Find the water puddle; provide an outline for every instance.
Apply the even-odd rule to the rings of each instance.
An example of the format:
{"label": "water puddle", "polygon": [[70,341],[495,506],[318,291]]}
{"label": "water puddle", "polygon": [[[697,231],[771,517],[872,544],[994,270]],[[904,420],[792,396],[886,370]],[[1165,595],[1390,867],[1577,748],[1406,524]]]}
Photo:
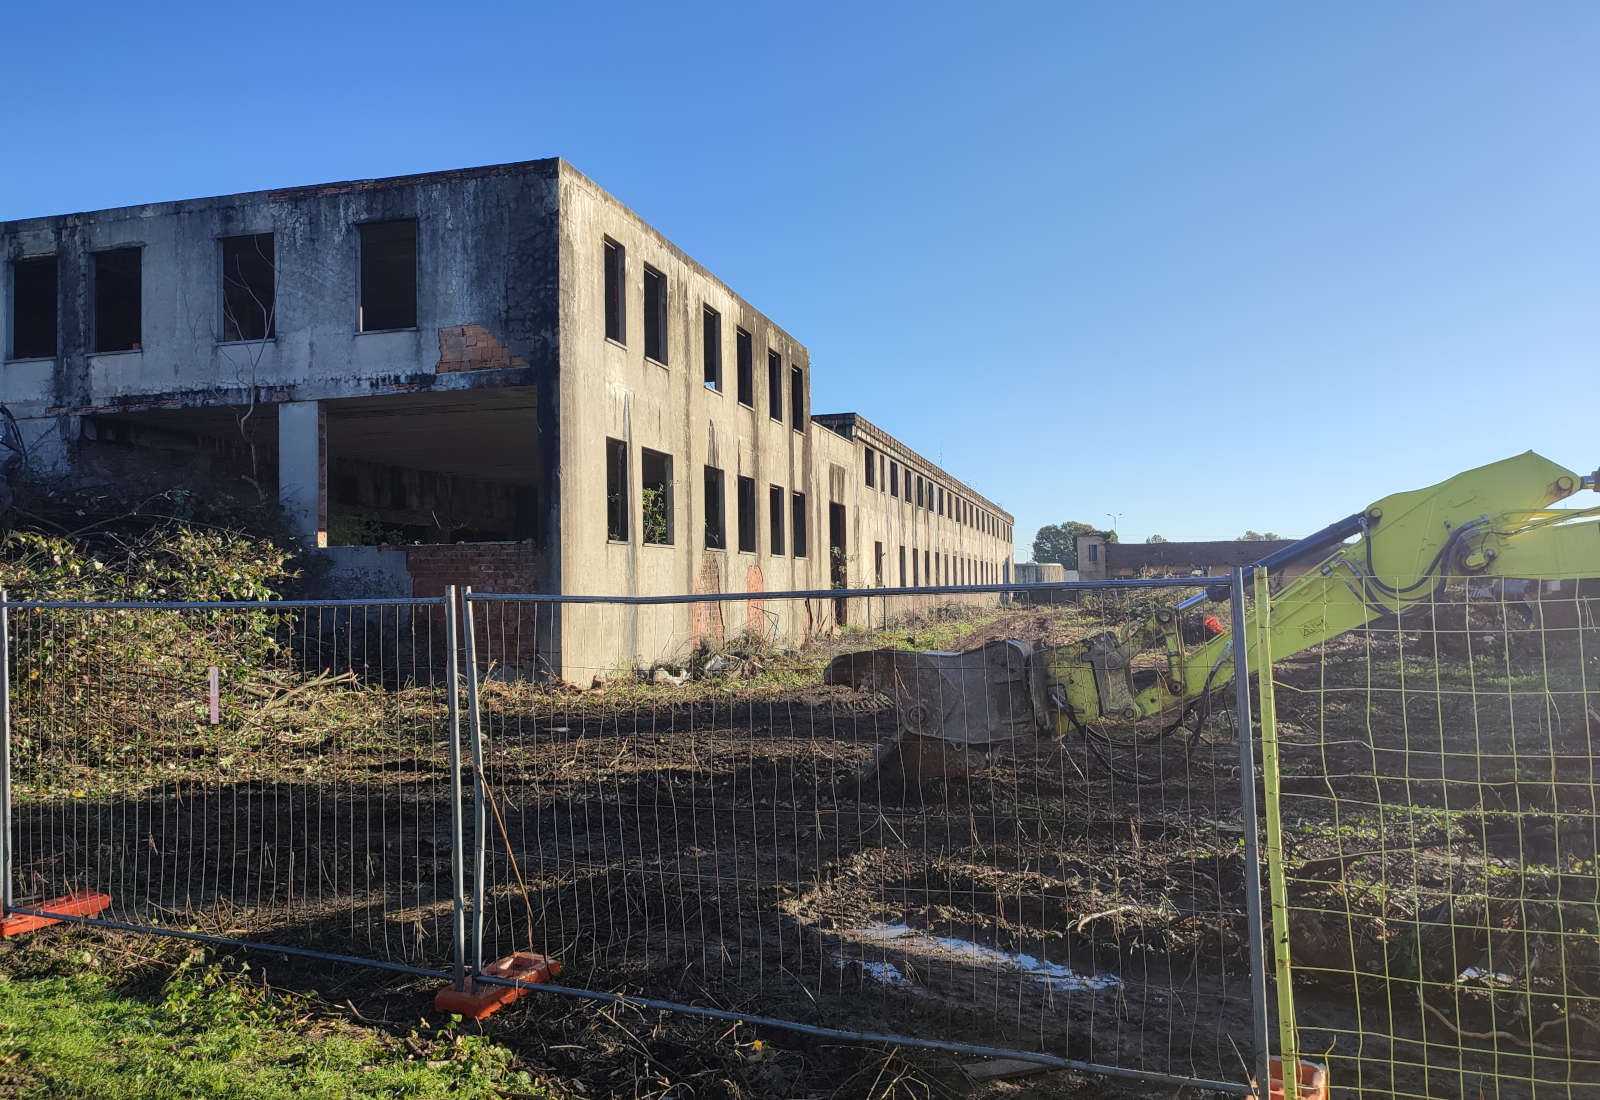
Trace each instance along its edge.
{"label": "water puddle", "polygon": [[[1008,952],[962,939],[936,935],[898,924],[876,923],[853,930],[851,937],[859,942],[891,946],[915,954],[949,958],[959,961],[1024,973],[1043,983],[1074,990],[1097,991],[1118,988],[1122,983],[1116,976],[1107,974],[1083,975],[1062,964],[1041,960],[1029,954]],[[863,961],[864,973],[885,984],[904,986],[912,984],[892,963]]]}
{"label": "water puddle", "polygon": [[861,964],[863,971],[866,975],[883,984],[901,987],[912,987],[913,983],[903,975],[893,963],[863,960]]}

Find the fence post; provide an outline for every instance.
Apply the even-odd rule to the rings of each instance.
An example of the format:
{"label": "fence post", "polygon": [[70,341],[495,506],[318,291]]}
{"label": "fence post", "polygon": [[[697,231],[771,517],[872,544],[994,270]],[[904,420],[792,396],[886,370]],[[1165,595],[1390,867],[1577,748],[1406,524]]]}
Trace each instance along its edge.
{"label": "fence post", "polygon": [[[1250,666],[1246,632],[1244,567],[1237,567],[1232,570],[1231,585],[1232,616],[1230,644],[1233,652],[1236,712],[1240,768],[1241,819],[1245,849],[1243,874],[1250,967],[1249,982],[1252,1005],[1252,1037],[1256,1050],[1256,1095],[1263,1097],[1268,1094],[1270,1062],[1269,1027],[1266,1012],[1266,979],[1264,963],[1260,860],[1255,782],[1255,763],[1249,678]],[[1264,589],[1258,593],[1258,600],[1264,597]]]}
{"label": "fence post", "polygon": [[10,751],[11,743],[11,676],[10,653],[9,596],[6,590],[0,588],[0,921],[5,918],[13,904],[11,833],[12,788]]}
{"label": "fence post", "polygon": [[[1293,999],[1285,870],[1283,861],[1278,747],[1275,716],[1275,689],[1272,677],[1270,597],[1266,587],[1265,570],[1258,570],[1256,577],[1256,630],[1264,795],[1264,813],[1266,821],[1266,855],[1271,903],[1271,924],[1280,1049],[1285,1082],[1299,1082],[1297,1030]],[[1299,1093],[1290,1091],[1286,1084],[1285,1095],[1294,1098]]]}
{"label": "fence post", "polygon": [[458,593],[455,585],[445,585],[446,668],[450,767],[452,790],[451,804],[453,903],[453,987],[458,991],[466,990],[465,861],[460,713],[460,671],[459,666]]}
{"label": "fence post", "polygon": [[471,955],[472,990],[476,993],[478,976],[483,970],[484,895],[486,872],[486,806],[483,771],[484,764],[482,744],[474,611],[471,600],[472,588],[467,586],[462,589],[461,601],[467,671],[468,717],[473,773],[473,833],[474,875],[473,879]]}

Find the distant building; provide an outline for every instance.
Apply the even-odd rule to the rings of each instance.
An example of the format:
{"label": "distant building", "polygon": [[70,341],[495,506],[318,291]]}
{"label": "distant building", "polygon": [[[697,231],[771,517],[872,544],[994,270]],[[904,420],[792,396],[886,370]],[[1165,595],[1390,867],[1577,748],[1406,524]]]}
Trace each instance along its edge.
{"label": "distant building", "polygon": [[[1078,570],[1066,570],[1062,564],[1050,562],[1016,563],[1014,570],[1018,585],[1074,582],[1080,579]],[[1053,604],[1070,601],[1073,597],[1069,589],[1041,591],[1015,591],[1011,595],[1017,602],[1035,604]]]}
{"label": "distant building", "polygon": [[1023,584],[1057,583],[1079,580],[1078,570],[1066,570],[1062,564],[1050,562],[1027,562],[1015,564],[1016,583]]}
{"label": "distant building", "polygon": [[[1134,544],[1108,543],[1100,535],[1084,535],[1077,538],[1079,573],[1082,580],[1094,580],[1148,576],[1200,576],[1221,574],[1237,566],[1249,565],[1290,544],[1295,540],[1235,540]],[[1290,566],[1282,575],[1291,578],[1305,572],[1311,563],[1305,562]]]}

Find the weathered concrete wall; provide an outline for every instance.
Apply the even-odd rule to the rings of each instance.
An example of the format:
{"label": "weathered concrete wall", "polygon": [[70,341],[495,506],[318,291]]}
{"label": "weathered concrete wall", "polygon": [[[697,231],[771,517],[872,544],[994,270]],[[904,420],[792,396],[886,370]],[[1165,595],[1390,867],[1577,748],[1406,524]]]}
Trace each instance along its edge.
{"label": "weathered concrete wall", "polygon": [[[16,413],[37,460],[47,467],[70,467],[85,413],[305,402],[376,395],[534,385],[557,374],[557,161],[551,160],[402,178],[253,193],[0,223],[0,256],[9,261],[53,252],[58,259],[59,329],[57,357],[9,362],[0,377],[0,400]],[[360,333],[358,329],[360,224],[404,217],[417,221],[417,324],[409,330]],[[243,343],[222,341],[221,237],[270,232],[274,235],[276,270],[275,339]],[[92,252],[131,245],[142,248],[141,342],[137,350],[96,354],[92,349]],[[308,456],[291,455],[283,484],[294,493],[300,529],[311,535]],[[546,410],[552,427],[529,446],[556,447],[553,404]],[[0,312],[0,348],[11,349],[8,310]],[[540,493],[552,513],[546,528],[557,527],[558,493]],[[286,441],[309,447],[309,436],[296,430]]]}
{"label": "weathered concrete wall", "polygon": [[321,551],[328,564],[327,572],[312,595],[319,598],[374,599],[412,597],[414,585],[403,548],[368,546],[335,546]]}
{"label": "weathered concrete wall", "polygon": [[[811,588],[827,585],[825,484],[818,483],[808,420],[796,431],[788,391],[790,366],[804,371],[806,412],[809,408],[809,356],[806,349],[620,203],[564,163],[561,178],[561,254],[562,440],[559,460],[565,522],[560,538],[562,588],[569,593],[642,594]],[[747,625],[744,611],[684,608],[668,614],[567,607],[564,658],[570,678],[585,682],[589,674],[693,649],[697,634],[711,636]],[[639,502],[641,452],[645,448],[673,456],[674,489],[672,545],[645,544]],[[629,461],[630,538],[625,542],[607,541],[606,438],[627,442]],[[783,554],[770,552],[768,498],[771,486],[806,494],[808,541],[806,556],[795,557],[789,516]],[[668,361],[664,366],[644,356],[643,266],[667,276]],[[605,337],[603,253],[607,236],[626,249],[626,339],[620,343]],[[707,464],[724,470],[727,550],[705,547],[703,471]],[[723,389],[708,389],[703,382],[702,317],[706,305],[720,313],[723,336]],[[742,475],[756,480],[757,548],[752,554],[737,550],[737,482]],[[753,337],[754,406],[737,401],[736,332],[740,327]],[[769,418],[767,364],[769,349],[783,357],[784,421]],[[806,627],[803,611],[781,607],[763,628],[782,638],[799,637]]]}
{"label": "weathered concrete wall", "polygon": [[1059,583],[1079,580],[1079,570],[1067,570],[1060,563],[1048,562],[1030,562],[1017,562],[1014,568],[1015,581],[1019,584]]}
{"label": "weathered concrete wall", "polygon": [[[850,587],[929,587],[968,584],[1005,583],[1012,575],[1011,515],[860,416],[822,416],[817,435],[846,439],[847,455],[833,460],[844,463],[856,502],[851,512]],[[959,597],[931,594],[890,598],[874,602],[875,614],[904,615],[955,602],[984,605],[998,601],[993,595]],[[870,451],[874,459],[873,485],[867,485],[866,458]],[[923,504],[917,504],[916,478],[923,479]],[[883,549],[881,586],[878,575],[877,546]],[[906,475],[912,476],[911,500],[906,499]],[[903,579],[901,573],[901,549],[905,554]],[[930,505],[928,489],[937,490]],[[890,481],[891,463],[897,472]]]}
{"label": "weathered concrete wall", "polygon": [[1087,536],[1079,535],[1076,540],[1078,571],[1081,578],[1086,581],[1105,579],[1108,575],[1106,549],[1107,545],[1103,537],[1096,535]]}
{"label": "weathered concrete wall", "polygon": [[[45,465],[104,464],[154,438],[203,438],[223,468],[236,458],[220,438],[248,410],[255,426],[244,450],[264,449],[255,481],[274,492],[305,542],[326,541],[330,500],[355,473],[388,488],[359,496],[410,539],[443,491],[416,502],[415,486],[484,480],[455,496],[496,502],[480,526],[449,515],[429,530],[434,538],[532,535],[530,542],[335,548],[330,587],[358,595],[436,594],[448,582],[486,590],[621,595],[874,587],[874,544],[885,546],[884,585],[896,586],[901,545],[920,584],[1007,579],[1010,517],[863,420],[853,439],[811,421],[808,350],[569,164],[553,160],[0,223],[0,255],[9,260],[54,253],[60,272],[58,356],[6,363],[0,390]],[[784,644],[836,626],[836,601],[755,601],[655,609],[543,606],[537,652],[520,654],[574,680],[675,655],[747,630]],[[397,331],[359,333],[361,224],[396,219],[417,220],[417,325]],[[221,237],[272,232],[277,284],[274,339],[244,343],[222,341]],[[92,353],[92,252],[138,245],[143,285],[140,347],[123,353]],[[949,493],[960,491],[995,521],[988,530],[863,482],[866,446]],[[673,457],[673,536],[669,546],[644,542],[640,491],[644,448]],[[608,540],[606,439],[623,441],[628,457],[629,538]],[[644,266],[667,279],[666,362],[644,357]],[[626,248],[626,328],[620,341],[606,338],[604,241]],[[706,544],[705,468],[723,471],[725,547]],[[721,315],[722,387],[705,385],[701,335],[707,306]],[[739,547],[739,479],[754,480],[755,547]],[[737,331],[751,334],[752,402],[738,399]],[[782,419],[769,416],[768,352],[781,357]],[[878,602],[877,616],[923,609],[943,599],[917,596]],[[782,492],[783,546],[772,547],[770,492]],[[830,553],[830,507],[843,508],[843,556]],[[807,546],[797,554],[792,495],[803,494]],[[803,407],[797,417],[789,377],[799,367]],[[0,346],[11,347],[7,316],[0,314]],[[172,473],[172,452],[163,450],[160,471]]]}

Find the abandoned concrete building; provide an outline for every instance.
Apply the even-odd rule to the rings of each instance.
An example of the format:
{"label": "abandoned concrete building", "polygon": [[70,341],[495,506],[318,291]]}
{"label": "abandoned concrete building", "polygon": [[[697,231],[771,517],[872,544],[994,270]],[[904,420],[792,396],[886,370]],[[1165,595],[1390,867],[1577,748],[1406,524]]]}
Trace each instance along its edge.
{"label": "abandoned concrete building", "polygon": [[855,495],[854,521],[841,545],[859,548],[860,576],[834,577],[834,581],[858,581],[866,587],[919,587],[1008,583],[1012,573],[1012,516],[858,414],[818,414],[812,420],[853,444],[845,470],[859,472],[844,479],[856,481],[856,492],[830,493],[830,509]]}
{"label": "abandoned concrete building", "polygon": [[[329,554],[331,589],[344,596],[428,596],[455,582],[483,591],[607,595],[1005,583],[1012,573],[1011,515],[855,414],[812,418],[808,350],[565,161],[553,159],[0,222],[5,308],[0,314],[0,399],[18,418],[34,469],[133,483],[247,488],[281,507],[301,539]],[[751,625],[791,640],[828,625],[844,606],[833,600],[661,608],[545,607],[530,660],[574,680],[624,661],[646,661]],[[892,610],[928,599],[897,596]]]}

